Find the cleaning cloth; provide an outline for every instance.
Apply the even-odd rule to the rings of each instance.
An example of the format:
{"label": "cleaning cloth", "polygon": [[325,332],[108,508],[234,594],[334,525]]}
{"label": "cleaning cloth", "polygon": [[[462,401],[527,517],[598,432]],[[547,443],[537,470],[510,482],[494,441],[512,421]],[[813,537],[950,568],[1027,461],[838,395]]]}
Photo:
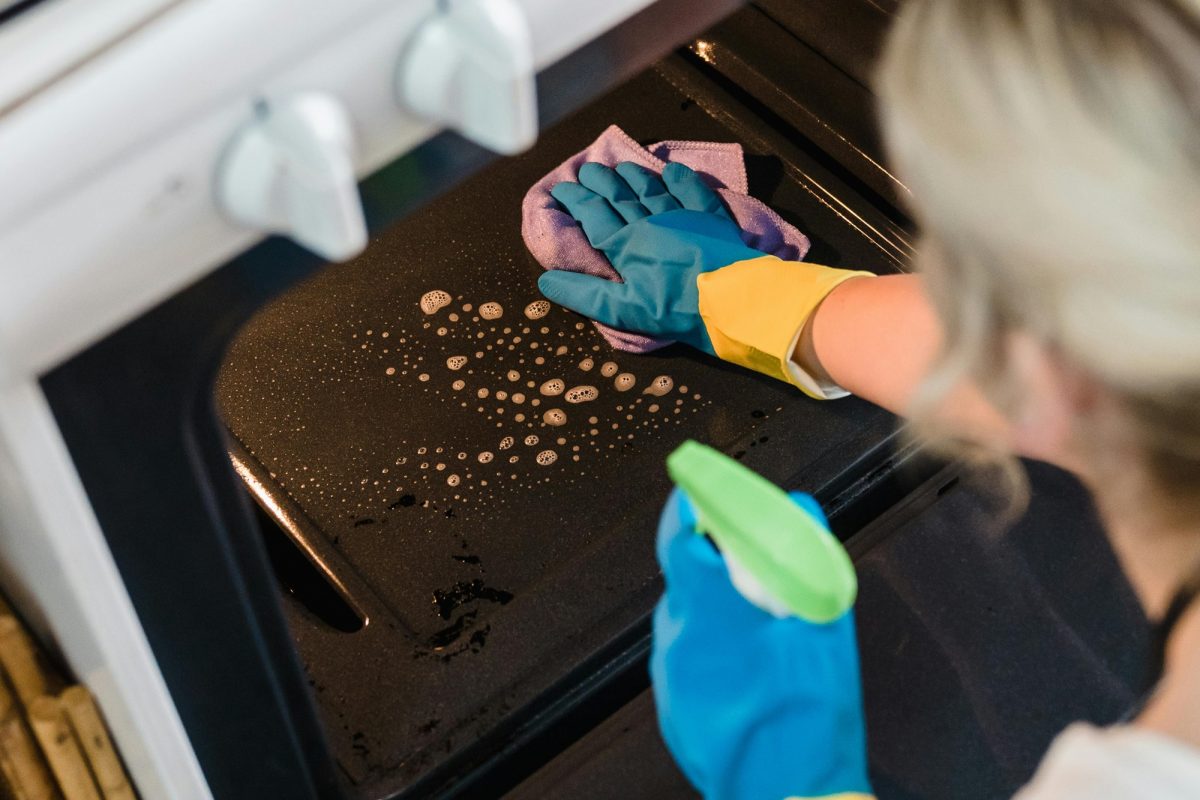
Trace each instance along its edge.
{"label": "cleaning cloth", "polygon": [[[522,235],[531,253],[546,270],[561,269],[594,275],[617,281],[619,277],[604,255],[590,245],[578,223],[550,196],[550,190],[560,182],[577,180],[578,169],[586,162],[597,162],[611,167],[628,160],[660,174],[667,162],[680,162],[694,170],[713,188],[729,210],[742,232],[743,241],[751,248],[790,261],[801,260],[810,248],[808,238],[764,204],[749,195],[742,148],[739,144],[669,140],[643,147],[617,126],[611,124],[591,145],[574,155],[531,187],[522,203]],[[618,349],[633,352],[649,352],[671,342],[594,323],[608,342]]]}

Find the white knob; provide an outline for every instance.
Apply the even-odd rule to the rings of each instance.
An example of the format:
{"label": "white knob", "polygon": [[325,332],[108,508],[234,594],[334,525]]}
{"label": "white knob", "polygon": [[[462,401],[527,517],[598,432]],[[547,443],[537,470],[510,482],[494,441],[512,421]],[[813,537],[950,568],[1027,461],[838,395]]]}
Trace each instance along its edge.
{"label": "white knob", "polygon": [[306,93],[259,106],[255,118],[237,133],[226,149],[218,169],[217,192],[219,205],[236,221],[259,230],[285,235],[322,257],[338,262],[360,254],[367,244],[367,231],[354,169],[354,137],[348,114],[336,100],[324,94]]}
{"label": "white knob", "polygon": [[517,153],[531,146],[537,137],[537,112],[534,64],[531,35],[521,7],[515,0],[449,0],[413,34],[398,64],[397,84],[400,104],[421,117],[451,127],[478,144],[503,154]]}

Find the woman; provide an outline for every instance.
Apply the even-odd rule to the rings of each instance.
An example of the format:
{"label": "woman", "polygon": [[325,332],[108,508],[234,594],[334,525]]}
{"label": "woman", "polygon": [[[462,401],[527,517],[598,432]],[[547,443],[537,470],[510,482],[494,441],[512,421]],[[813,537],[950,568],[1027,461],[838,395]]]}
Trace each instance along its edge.
{"label": "woman", "polygon": [[[990,449],[1052,461],[1075,472],[1094,493],[1118,557],[1148,614],[1166,635],[1162,680],[1135,721],[1106,730],[1076,725],[1060,736],[1021,798],[1200,798],[1200,555],[1200,3],[1195,0],[909,0],[890,38],[879,79],[885,133],[895,165],[909,188],[922,233],[914,275],[881,277],[777,260],[748,249],[720,203],[686,168],[670,164],[661,178],[627,163],[613,170],[590,164],[553,192],[623,275],[624,285],[566,273],[547,273],[539,283],[547,297],[611,325],[671,337],[795,384],[814,397],[829,398],[852,392],[937,431]],[[669,590],[656,616],[653,672],[665,737],[689,776],[707,795],[721,797],[869,797],[851,616],[828,625],[771,618],[725,590],[725,568],[693,530],[688,504],[674,496],[665,513],[659,543]],[[706,657],[699,645],[744,654],[739,675],[721,652]],[[762,676],[776,666],[783,688],[761,695]]]}

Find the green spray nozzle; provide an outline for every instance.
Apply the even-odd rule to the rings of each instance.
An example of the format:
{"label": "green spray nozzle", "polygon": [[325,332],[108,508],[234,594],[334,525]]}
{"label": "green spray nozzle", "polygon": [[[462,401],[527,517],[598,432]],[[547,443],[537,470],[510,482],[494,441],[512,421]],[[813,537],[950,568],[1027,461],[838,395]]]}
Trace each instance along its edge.
{"label": "green spray nozzle", "polygon": [[847,552],[819,521],[793,501],[788,494],[768,480],[711,447],[688,440],[667,457],[667,468],[672,481],[684,491],[696,511],[698,532],[709,535],[726,558],[755,580],[767,594],[793,615],[817,624],[840,618],[853,604],[857,590],[856,576]]}

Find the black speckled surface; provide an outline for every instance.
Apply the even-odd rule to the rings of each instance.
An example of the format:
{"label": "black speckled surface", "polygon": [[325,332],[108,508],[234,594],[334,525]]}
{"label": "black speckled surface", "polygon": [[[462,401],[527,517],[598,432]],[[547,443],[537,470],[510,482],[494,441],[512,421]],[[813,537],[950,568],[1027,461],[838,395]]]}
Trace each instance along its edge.
{"label": "black speckled surface", "polygon": [[[659,590],[652,540],[657,512],[668,490],[662,459],[684,437],[695,437],[734,453],[779,482],[817,490],[891,435],[894,423],[885,413],[857,400],[818,404],[781,385],[676,347],[643,357],[611,352],[591,326],[557,307],[544,320],[528,321],[521,310],[538,297],[534,283],[540,271],[519,240],[519,202],[527,186],[615,121],[641,141],[682,138],[730,141],[743,137],[717,119],[737,119],[742,111],[680,62],[644,74],[545,133],[533,153],[500,162],[377,237],[359,260],[327,268],[265,309],[246,327],[230,351],[217,388],[225,419],[268,491],[300,511],[313,549],[369,623],[352,634],[323,623],[294,594],[285,597],[289,621],[339,763],[364,796],[379,797],[426,789],[470,762],[479,740],[524,724],[560,692],[562,676],[645,619]],[[757,152],[749,141],[751,188],[813,238],[815,259],[885,271],[895,269],[894,244],[878,242],[863,221],[876,214],[799,149],[781,143],[770,157]],[[528,385],[556,377],[601,388],[599,400],[578,405],[550,401]],[[617,393],[599,367],[610,359],[638,378],[634,391]],[[454,295],[454,304],[429,317],[417,305],[422,294],[434,288]],[[639,393],[652,377],[672,375],[677,389],[663,399]],[[537,420],[551,406],[566,410],[569,423],[556,429]],[[492,301],[506,309],[498,321],[477,320],[479,304]],[[558,458],[549,467],[535,463],[535,454],[549,448]],[[401,185],[374,188],[397,192],[420,175],[394,174]],[[445,359],[462,354],[470,366],[452,372]],[[831,198],[863,214],[851,221]],[[585,356],[595,359],[590,373],[577,367]],[[483,450],[495,456],[486,466],[477,459]]]}

